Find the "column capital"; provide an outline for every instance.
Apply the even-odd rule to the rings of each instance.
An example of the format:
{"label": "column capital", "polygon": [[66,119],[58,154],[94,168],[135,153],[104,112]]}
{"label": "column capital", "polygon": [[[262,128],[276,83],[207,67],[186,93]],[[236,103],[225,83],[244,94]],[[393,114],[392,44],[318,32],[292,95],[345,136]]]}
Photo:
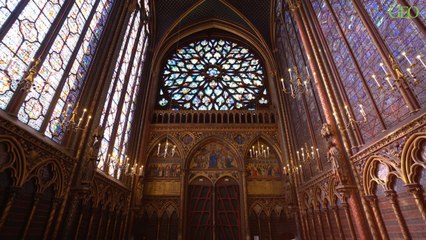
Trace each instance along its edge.
{"label": "column capital", "polygon": [[417,183],[412,183],[414,184],[408,184],[404,186],[407,188],[407,191],[413,194],[418,194],[423,192],[422,186],[421,185]]}
{"label": "column capital", "polygon": [[289,4],[289,9],[293,11],[294,11],[300,8],[301,4],[301,1],[299,0],[287,0],[288,6]]}
{"label": "column capital", "polygon": [[375,195],[366,195],[364,196],[363,196],[365,200],[366,200],[371,203],[375,203],[377,200],[377,196]]}
{"label": "column capital", "polygon": [[386,190],[385,193],[386,197],[393,203],[397,201],[397,193],[393,190]]}

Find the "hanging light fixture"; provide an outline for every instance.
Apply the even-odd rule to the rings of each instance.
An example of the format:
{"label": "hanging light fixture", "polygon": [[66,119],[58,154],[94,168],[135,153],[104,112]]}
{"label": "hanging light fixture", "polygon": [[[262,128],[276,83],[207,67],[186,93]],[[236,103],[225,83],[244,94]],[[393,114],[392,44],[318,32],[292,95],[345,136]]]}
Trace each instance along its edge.
{"label": "hanging light fixture", "polygon": [[288,69],[289,75],[289,83],[290,89],[287,89],[283,78],[281,78],[282,90],[284,93],[289,94],[292,98],[296,98],[296,96],[303,94],[308,95],[309,93],[309,89],[308,87],[311,81],[311,77],[307,66],[305,66],[306,72],[306,79],[302,79],[301,75],[299,73],[297,66],[293,66],[294,72],[294,78],[293,76],[293,72],[291,68]]}
{"label": "hanging light fixture", "polygon": [[158,145],[157,150],[157,156],[160,157],[166,158],[169,157],[174,157],[176,149],[176,145],[170,146],[173,145],[169,143],[168,135],[167,134],[165,143],[163,146],[160,142]]}
{"label": "hanging light fixture", "polygon": [[270,147],[265,144],[261,143],[259,139],[258,138],[257,143],[253,144],[251,148],[249,150],[250,158],[255,159],[262,159],[269,158],[270,154]]}

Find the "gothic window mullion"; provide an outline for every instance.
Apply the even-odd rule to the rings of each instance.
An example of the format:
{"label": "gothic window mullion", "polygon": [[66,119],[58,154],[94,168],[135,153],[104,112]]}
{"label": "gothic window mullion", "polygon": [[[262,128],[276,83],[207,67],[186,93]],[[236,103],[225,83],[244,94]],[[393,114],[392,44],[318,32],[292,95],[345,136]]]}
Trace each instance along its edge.
{"label": "gothic window mullion", "polygon": [[[307,99],[305,94],[301,95],[307,119],[310,135],[311,133],[311,139],[314,147],[317,149],[318,145],[314,128],[312,121],[312,116],[309,108]],[[290,17],[291,25],[292,25],[295,36],[297,43],[298,48],[300,52],[300,56],[305,66],[307,66],[302,50],[302,47],[298,36],[297,35],[296,25],[295,24],[292,17]],[[318,115],[322,115],[321,114],[318,108]],[[302,70],[299,70],[299,74],[301,74]],[[321,168],[319,163],[318,167]],[[296,58],[295,61],[296,63]]]}
{"label": "gothic window mullion", "polygon": [[[343,30],[341,23],[337,18],[335,10],[333,9],[329,0],[325,0],[325,2],[329,8],[331,15],[332,16],[335,23],[345,46],[346,46],[355,65],[355,68],[362,81],[363,85],[364,88],[367,93],[368,98],[373,105],[373,108],[377,118],[378,118],[383,130],[387,130],[387,127],[380,112],[377,104],[375,99],[372,96],[371,90],[367,83],[358,61],[354,54],[351,46],[344,31]],[[350,103],[348,107],[351,109],[352,115],[353,113],[352,106]],[[347,95],[345,90],[343,87],[344,94]]]}
{"label": "gothic window mullion", "polygon": [[[129,24],[128,29],[128,35],[124,37],[126,37],[124,45],[122,49],[120,49],[121,53],[122,54],[120,60],[119,58],[119,63],[120,63],[117,69],[117,72],[113,73],[113,81],[111,91],[111,97],[109,100],[107,97],[107,104],[105,112],[102,114],[105,116],[109,115],[110,113],[112,102],[112,98],[117,86],[118,81],[120,81],[118,76],[121,70],[124,58],[125,58],[125,52],[128,46],[128,44],[130,40],[131,29],[133,29],[137,15],[138,14],[134,14],[131,24]],[[105,128],[107,123],[107,118],[105,117],[101,123],[102,127]]]}
{"label": "gothic window mullion", "polygon": [[[323,114],[321,113],[321,109],[318,102],[318,98],[314,89],[315,86],[313,81],[311,81],[310,84],[311,89],[310,90],[313,96],[313,98],[318,115],[320,119],[321,123],[324,123]],[[303,49],[302,45],[300,41],[300,37],[299,35],[296,39],[300,50],[303,62],[306,67],[309,68],[308,59],[307,61],[306,56],[307,55],[303,54]],[[292,18],[291,19],[293,24],[293,28],[295,29],[296,28]],[[300,29],[299,31],[301,31]]]}
{"label": "gothic window mullion", "polygon": [[[83,42],[85,37],[85,35],[94,16],[98,5],[101,0],[97,0],[93,7],[89,16],[86,20],[85,24],[83,28],[77,43],[68,62],[59,84],[56,89],[55,93],[46,113],[42,124],[39,130],[39,131],[43,133],[46,129],[57,103],[59,96],[60,95],[65,84],[68,78],[69,73],[74,63],[77,53],[78,53]],[[73,103],[75,104],[79,101],[77,100]]]}
{"label": "gothic window mullion", "polygon": [[[129,121],[127,121],[132,113],[132,110],[134,106],[133,102],[132,104],[133,99],[130,99],[131,102],[127,108],[125,118],[126,119],[125,124],[122,131],[122,136],[120,137],[119,144],[120,142],[119,148],[119,152],[118,156],[120,156],[123,154],[122,151],[125,141],[127,129],[129,126]],[[136,86],[140,77],[141,71],[143,69],[144,57],[141,53],[141,55],[137,64],[138,65],[135,78],[136,78],[134,87],[132,87],[130,96],[134,96],[135,93],[136,95],[136,91],[140,88]],[[142,54],[143,52],[143,48],[144,50],[147,43],[147,39],[148,35],[144,35],[144,37],[142,49]]]}
{"label": "gothic window mullion", "polygon": [[[291,43],[289,29],[287,29],[286,23],[283,24],[286,34],[287,43],[290,47],[290,51],[291,53],[290,55],[295,67],[298,68],[297,63],[295,56],[294,50]],[[307,113],[308,109],[306,109],[306,105],[304,103],[303,107],[307,120],[306,118],[306,123],[308,126],[310,130],[311,128],[311,123],[309,118],[308,120],[308,116]],[[309,132],[311,139],[315,138],[314,137],[314,134],[310,131]],[[298,141],[296,141],[299,145],[304,143],[299,142],[302,139],[296,138]],[[303,94],[302,95],[302,100],[304,100],[306,101]],[[292,20],[291,23],[293,26],[294,27]],[[294,101],[292,104],[296,104],[297,105]],[[292,19],[291,15],[289,18]],[[291,67],[289,66],[288,66],[289,68]],[[298,136],[297,134],[296,136]]]}
{"label": "gothic window mullion", "polygon": [[[42,3],[31,0],[22,11],[12,24],[12,27],[4,31],[1,36],[0,43],[0,51],[4,54],[2,46],[8,47],[7,51],[12,51],[10,54],[14,59],[9,60],[8,57],[3,61],[9,61],[8,69],[0,69],[0,71],[6,72],[6,81],[10,81],[10,87],[5,91],[11,91],[12,94],[9,100],[0,99],[6,102],[6,111],[13,115],[17,114],[28,92],[16,83],[23,80],[29,75],[31,69],[34,77],[39,71],[39,64],[43,62],[52,43],[54,38],[58,33],[60,27],[66,19],[65,17],[70,11],[73,0],[63,0],[62,3],[58,2],[55,7],[60,8],[54,16],[51,16],[51,22],[44,13],[48,11],[54,11],[54,4],[48,6],[52,8],[46,9],[47,2],[41,6]],[[15,28],[18,28],[21,39],[19,46],[14,46],[14,51],[4,41],[15,41],[6,38]],[[11,79],[10,70],[11,65],[18,70],[14,71],[20,71],[19,75],[15,79]],[[26,36],[36,33],[28,33],[24,31],[30,28],[37,32],[37,36]],[[40,12],[28,12],[30,8],[35,8]],[[40,24],[40,27],[38,22],[46,23],[46,21],[51,24],[49,26]],[[30,21],[29,18],[34,18],[33,14],[37,15],[35,20]],[[40,60],[38,66],[34,60]],[[38,42],[36,50],[33,46]],[[31,40],[31,48],[28,46]],[[0,96],[4,94],[0,92]]]}
{"label": "gothic window mullion", "polygon": [[[114,147],[114,143],[116,140],[117,131],[118,127],[118,122],[119,120],[121,115],[119,114],[122,110],[123,104],[125,97],[125,92],[128,86],[130,78],[130,76],[132,68],[128,67],[126,74],[124,78],[124,82],[123,86],[124,92],[121,93],[117,108],[118,111],[116,116],[115,117],[114,123],[115,123],[112,129],[111,140],[108,151],[109,152],[111,153]],[[138,30],[133,47],[131,56],[129,61],[131,64],[134,60],[136,53],[139,41],[141,34],[142,27],[138,26]]]}
{"label": "gothic window mullion", "polygon": [[[0,41],[1,41],[7,32],[12,26],[23,10],[29,2],[31,0],[21,0],[15,7],[15,8],[10,11],[10,14],[4,22],[0,22]],[[0,11],[0,13],[5,14],[3,11]]]}

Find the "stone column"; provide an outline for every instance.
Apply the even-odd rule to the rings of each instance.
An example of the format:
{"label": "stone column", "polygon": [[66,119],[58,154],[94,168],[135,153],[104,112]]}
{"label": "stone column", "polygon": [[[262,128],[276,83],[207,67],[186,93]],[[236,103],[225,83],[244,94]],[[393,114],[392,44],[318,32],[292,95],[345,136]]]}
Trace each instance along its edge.
{"label": "stone column", "polygon": [[401,210],[398,201],[396,192],[393,190],[387,190],[386,189],[385,194],[392,206],[393,210],[395,214],[399,225],[401,229],[404,239],[411,239],[411,237],[404,218],[401,212]]}
{"label": "stone column", "polygon": [[[382,239],[387,240],[389,239],[388,234],[383,221],[382,215],[381,215],[377,200],[377,196],[373,195],[369,195],[364,197],[369,203],[370,206],[373,211],[374,217],[374,221],[371,221],[375,223],[376,223],[379,229],[380,233]],[[371,227],[375,228],[375,225]],[[379,237],[375,237],[379,239],[381,238]]]}
{"label": "stone column", "polygon": [[423,191],[421,185],[416,183],[414,184],[407,184],[406,187],[409,192],[413,195],[414,199],[419,210],[425,223],[426,223],[426,211],[424,201]]}
{"label": "stone column", "polygon": [[339,212],[339,208],[337,206],[333,206],[332,208],[335,219],[336,222],[338,227],[340,238],[344,240],[345,238],[343,230],[340,219]]}

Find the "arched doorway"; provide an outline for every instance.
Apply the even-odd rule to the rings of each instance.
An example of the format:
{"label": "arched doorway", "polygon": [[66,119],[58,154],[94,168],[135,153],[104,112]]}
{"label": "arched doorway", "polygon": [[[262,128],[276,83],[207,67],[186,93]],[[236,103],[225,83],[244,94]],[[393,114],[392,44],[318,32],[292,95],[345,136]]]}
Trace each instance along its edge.
{"label": "arched doorway", "polygon": [[239,166],[238,162],[231,148],[218,141],[212,141],[199,148],[192,156],[188,164],[188,173],[186,197],[186,206],[185,211],[186,219],[185,223],[186,235],[185,239],[196,239],[217,240],[219,239],[234,240],[242,239],[242,216],[244,197],[241,196],[242,188]]}
{"label": "arched doorway", "polygon": [[187,235],[189,239],[204,239],[208,240],[219,239],[234,240],[241,239],[241,213],[239,184],[233,178],[225,176],[216,181],[214,185],[207,177],[198,177],[191,182],[188,189],[188,195],[187,222],[188,230]]}

